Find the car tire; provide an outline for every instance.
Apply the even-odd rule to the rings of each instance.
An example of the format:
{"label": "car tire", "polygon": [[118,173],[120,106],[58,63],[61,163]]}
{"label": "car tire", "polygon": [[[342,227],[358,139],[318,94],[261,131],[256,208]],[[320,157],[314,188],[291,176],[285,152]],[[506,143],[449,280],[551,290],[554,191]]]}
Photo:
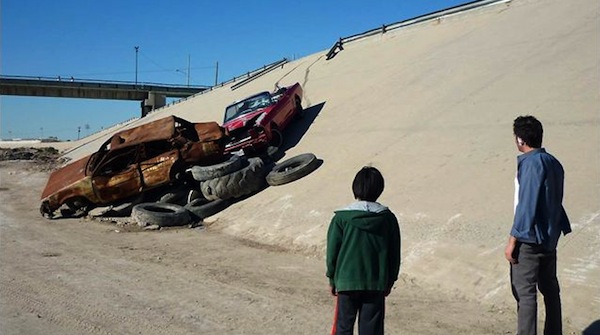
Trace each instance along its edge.
{"label": "car tire", "polygon": [[296,97],[295,100],[296,109],[296,113],[295,115],[296,119],[302,119],[304,116],[304,110],[301,104],[301,101],[299,97]]}
{"label": "car tire", "polygon": [[187,197],[189,193],[189,190],[185,189],[175,189],[175,190],[163,194],[157,202],[162,203],[167,203],[181,205],[187,203]]}
{"label": "car tire", "polygon": [[278,147],[272,146],[268,146],[266,152],[268,157],[275,157],[279,152],[280,148]]}
{"label": "car tire", "polygon": [[211,200],[237,198],[247,195],[260,189],[264,184],[266,171],[265,170],[265,165],[262,159],[258,157],[248,158],[248,165],[242,169],[221,177],[212,179],[201,183],[201,191],[206,199]]}
{"label": "car tire", "polygon": [[200,221],[211,216],[220,212],[228,207],[232,203],[228,200],[224,200],[220,199],[211,201],[203,198],[197,198],[183,207],[189,212],[191,216],[193,221]]}
{"label": "car tire", "polygon": [[282,185],[299,179],[307,175],[318,168],[320,162],[313,153],[307,153],[295,156],[275,165],[271,171],[266,175],[266,180],[269,185],[274,186]]}
{"label": "car tire", "polygon": [[186,209],[180,205],[165,203],[157,203],[153,202],[151,203],[142,203],[133,207],[131,216],[136,221],[139,226],[157,225],[161,227],[170,226],[181,226],[190,223],[191,219],[190,215]]}
{"label": "car tire", "polygon": [[78,218],[86,216],[89,210],[95,206],[86,198],[82,197],[74,197],[76,198],[67,199],[61,207],[60,209],[61,217],[65,217]]}
{"label": "car tire", "polygon": [[207,166],[199,166],[197,165],[190,168],[193,178],[197,181],[201,182],[220,177],[229,174],[242,168],[243,164],[243,158],[240,156],[235,154],[230,156],[228,160],[218,164]]}
{"label": "car tire", "polygon": [[133,198],[126,202],[122,202],[114,205],[112,207],[104,216],[112,216],[121,217],[130,216],[135,205],[142,203],[143,199],[143,193]]}

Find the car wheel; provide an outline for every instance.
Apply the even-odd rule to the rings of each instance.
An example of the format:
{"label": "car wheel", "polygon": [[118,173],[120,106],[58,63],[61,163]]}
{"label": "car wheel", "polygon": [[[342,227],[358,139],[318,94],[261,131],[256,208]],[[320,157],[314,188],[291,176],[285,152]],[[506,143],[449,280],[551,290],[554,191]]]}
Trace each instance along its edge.
{"label": "car wheel", "polygon": [[100,216],[114,216],[119,217],[130,216],[132,212],[133,207],[138,204],[142,203],[144,198],[142,194],[131,199],[127,199],[130,201],[123,202],[113,205],[111,209],[108,212]]}
{"label": "car wheel", "polygon": [[313,153],[308,153],[295,156],[275,165],[272,170],[272,171],[267,174],[266,179],[267,183],[272,186],[282,185],[299,179],[307,175],[318,168],[320,162]]}
{"label": "car wheel", "polygon": [[276,128],[272,128],[272,138],[266,150],[266,152],[267,156],[272,157],[273,157],[278,153],[280,149],[283,144],[283,136],[282,132],[278,129]]}
{"label": "car wheel", "polygon": [[267,149],[267,156],[272,157],[270,158],[275,157],[275,156],[279,151],[280,148],[278,147],[272,146],[268,146]]}
{"label": "car wheel", "polygon": [[60,212],[62,217],[67,217],[78,218],[87,215],[88,211],[93,207],[89,200],[85,198],[81,197],[74,198],[68,199],[64,202],[64,206],[60,207]]}
{"label": "car wheel", "polygon": [[302,119],[304,116],[304,110],[301,104],[301,102],[300,98],[296,97],[295,99],[296,113],[295,115],[296,119]]}
{"label": "car wheel", "polygon": [[142,203],[133,207],[131,216],[136,221],[139,226],[156,225],[163,227],[164,226],[179,226],[188,224],[192,220],[187,210],[183,207],[178,205],[165,203]]}
{"label": "car wheel", "polygon": [[209,217],[227,208],[231,203],[229,200],[224,200],[220,199],[211,201],[203,198],[197,198],[183,207],[189,211],[194,221],[199,221]]}
{"label": "car wheel", "polygon": [[264,185],[265,169],[265,165],[262,159],[258,157],[248,158],[248,166],[227,175],[209,180],[201,183],[201,191],[205,198],[211,200],[237,198],[251,193],[258,190]]}
{"label": "car wheel", "polygon": [[192,175],[195,180],[200,182],[220,177],[241,169],[243,165],[243,160],[241,156],[237,155],[231,155],[227,160],[221,163],[213,165],[207,166],[199,166],[197,165],[190,168]]}
{"label": "car wheel", "polygon": [[272,128],[271,133],[272,133],[272,137],[270,142],[270,146],[272,146],[278,148],[283,144],[283,136],[282,132],[278,129],[276,128]]}

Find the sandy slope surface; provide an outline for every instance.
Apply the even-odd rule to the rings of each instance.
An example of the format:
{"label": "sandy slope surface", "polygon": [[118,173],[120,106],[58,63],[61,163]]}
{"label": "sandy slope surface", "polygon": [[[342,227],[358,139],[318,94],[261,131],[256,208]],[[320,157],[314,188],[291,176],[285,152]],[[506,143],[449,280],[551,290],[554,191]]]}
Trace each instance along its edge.
{"label": "sandy slope surface", "polygon": [[[72,335],[94,334],[327,334],[331,323],[334,300],[328,293],[323,259],[283,251],[279,249],[238,239],[213,231],[210,226],[204,229],[183,228],[149,232],[127,230],[110,223],[74,219],[50,221],[42,218],[37,211],[39,190],[46,181],[47,173],[34,171],[30,162],[0,162],[1,191],[0,218],[0,332],[5,335],[19,334]],[[514,317],[505,306],[486,305],[468,300],[458,293],[443,293],[422,287],[404,274],[388,300],[387,330],[389,334],[505,334],[513,328]]]}
{"label": "sandy slope surface", "polygon": [[[576,334],[600,319],[600,89],[600,28],[600,1],[580,0],[576,6],[565,0],[517,0],[434,20],[345,44],[342,52],[328,62],[321,52],[293,61],[233,91],[230,84],[155,111],[144,118],[121,124],[62,148],[68,158],[77,158],[95,151],[111,132],[174,114],[194,122],[222,120],[224,106],[250,94],[297,82],[303,84],[306,117],[285,131],[284,158],[310,151],[324,161],[318,170],[296,182],[267,189],[220,212],[202,234],[188,230],[118,234],[107,224],[58,221],[49,223],[37,218],[37,198],[45,177],[33,174],[21,182],[7,176],[1,183],[13,183],[10,191],[3,191],[2,250],[3,291],[9,286],[71,280],[77,292],[69,297],[68,312],[56,322],[31,318],[22,324],[48,326],[76,321],[62,321],[66,316],[93,328],[84,322],[113,315],[86,313],[83,305],[112,307],[117,315],[146,320],[146,314],[134,305],[144,305],[149,324],[163,320],[147,306],[167,301],[159,313],[176,312],[173,318],[185,323],[187,310],[202,317],[194,322],[216,319],[211,331],[229,333],[261,333],[258,325],[284,323],[289,330],[302,323],[304,333],[324,333],[330,320],[331,300],[321,295],[324,285],[322,262],[326,230],[333,211],[351,201],[350,180],[361,166],[373,164],[382,170],[387,186],[380,200],[394,211],[401,221],[403,282],[391,298],[390,329],[408,334],[502,334],[513,330],[511,319],[515,312],[508,282],[508,266],[502,255],[511,224],[516,152],[511,134],[512,119],[521,114],[535,114],[545,124],[544,146],[561,160],[566,170],[565,205],[573,225],[573,233],[560,241],[558,270],[562,288],[565,325]],[[238,297],[236,304],[221,306],[215,296],[204,296],[205,308],[169,296],[184,297],[218,291],[220,297]],[[53,308],[51,300],[30,298],[6,320],[16,320],[42,307]],[[274,299],[255,302],[247,294],[221,284],[232,279],[234,285]],[[65,291],[53,286],[39,289],[59,296]],[[269,246],[256,248],[237,243],[238,239]],[[19,267],[31,277],[9,277]],[[28,209],[20,213],[10,211],[10,202]],[[280,315],[291,309],[299,312],[288,320]],[[161,262],[155,258],[167,255],[180,262]],[[23,202],[19,192],[30,192],[31,202]],[[113,277],[101,277],[113,267],[120,269]],[[202,259],[204,266],[193,268],[191,259]],[[49,275],[49,269],[62,269],[61,277]],[[249,320],[247,326],[220,319]],[[30,178],[39,178],[26,190],[21,190]],[[21,262],[21,254],[39,263]],[[289,250],[309,258],[274,251]],[[164,292],[165,284],[179,286]],[[61,256],[51,257],[57,247]],[[302,269],[289,270],[300,262]],[[123,303],[121,296],[133,296]]]}

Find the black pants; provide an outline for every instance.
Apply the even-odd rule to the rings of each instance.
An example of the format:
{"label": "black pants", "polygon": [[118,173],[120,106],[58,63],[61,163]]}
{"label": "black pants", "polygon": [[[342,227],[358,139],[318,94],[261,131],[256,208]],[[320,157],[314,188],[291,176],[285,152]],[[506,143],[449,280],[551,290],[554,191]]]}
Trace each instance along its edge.
{"label": "black pants", "polygon": [[562,324],[560,290],[556,274],[556,250],[546,251],[539,245],[532,244],[518,243],[516,253],[517,264],[511,264],[511,283],[513,295],[517,301],[518,315],[518,335],[537,335],[537,288],[543,294],[546,313],[544,329],[544,335],[562,335]]}
{"label": "black pants", "polygon": [[332,331],[332,335],[344,335],[353,334],[355,321],[358,313],[358,323],[359,335],[384,335],[385,296],[383,291],[346,291],[344,292],[338,292],[334,322]]}

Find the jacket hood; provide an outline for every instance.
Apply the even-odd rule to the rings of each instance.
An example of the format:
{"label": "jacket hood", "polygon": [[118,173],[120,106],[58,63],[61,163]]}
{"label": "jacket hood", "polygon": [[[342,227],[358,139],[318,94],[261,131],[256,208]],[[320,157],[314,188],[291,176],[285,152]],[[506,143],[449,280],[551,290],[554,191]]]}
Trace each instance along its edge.
{"label": "jacket hood", "polygon": [[336,214],[341,215],[347,218],[348,223],[360,229],[373,232],[381,231],[384,226],[388,224],[388,220],[382,220],[382,216],[387,216],[392,212],[385,206],[377,202],[362,201],[358,201],[349,205],[345,208],[335,211]]}

